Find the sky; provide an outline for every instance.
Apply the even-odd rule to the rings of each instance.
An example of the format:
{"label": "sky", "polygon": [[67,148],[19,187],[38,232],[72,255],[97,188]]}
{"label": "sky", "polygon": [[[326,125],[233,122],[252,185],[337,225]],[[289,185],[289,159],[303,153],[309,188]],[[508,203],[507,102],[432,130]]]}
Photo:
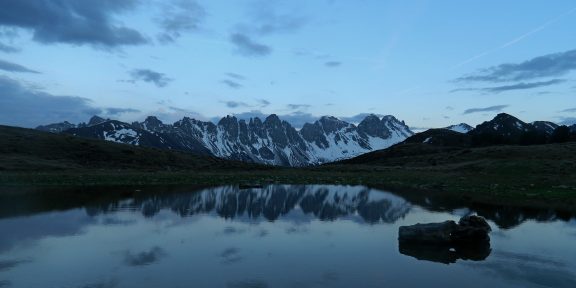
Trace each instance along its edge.
{"label": "sky", "polygon": [[463,122],[473,125],[489,120],[502,111],[528,122],[542,120],[565,124],[576,123],[576,2],[572,0],[487,0],[477,1],[443,0],[110,0],[3,0],[0,12],[0,124],[27,127],[67,120],[72,123],[85,122],[93,115],[125,121],[140,121],[152,114],[169,124],[185,117],[215,121],[226,115],[235,115],[240,118],[261,117],[274,113],[298,127],[326,115],[357,123],[367,114],[394,115],[415,129],[442,127]]}

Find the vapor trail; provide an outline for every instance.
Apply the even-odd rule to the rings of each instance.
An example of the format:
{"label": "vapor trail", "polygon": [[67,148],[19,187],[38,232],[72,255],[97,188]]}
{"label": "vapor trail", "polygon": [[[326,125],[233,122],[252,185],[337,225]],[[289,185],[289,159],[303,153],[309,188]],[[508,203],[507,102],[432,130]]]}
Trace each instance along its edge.
{"label": "vapor trail", "polygon": [[451,67],[450,69],[457,69],[478,59],[505,48],[509,47],[543,30],[548,26],[555,23],[568,16],[576,12],[576,8],[575,8],[567,12],[557,16],[549,20],[543,24],[528,32],[502,45],[492,49],[486,51],[470,58],[458,64]]}

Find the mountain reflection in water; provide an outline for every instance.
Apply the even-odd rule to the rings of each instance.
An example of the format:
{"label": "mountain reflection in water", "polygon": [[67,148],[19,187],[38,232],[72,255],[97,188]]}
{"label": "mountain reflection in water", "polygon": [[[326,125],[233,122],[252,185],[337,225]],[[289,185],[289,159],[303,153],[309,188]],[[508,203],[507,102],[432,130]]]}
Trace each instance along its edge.
{"label": "mountain reflection in water", "polygon": [[[259,188],[241,189],[235,185],[203,189],[180,187],[87,187],[66,189],[54,188],[25,192],[0,193],[0,287],[129,287],[421,287],[426,286],[463,287],[576,287],[576,248],[573,244],[576,239],[576,221],[570,213],[544,209],[529,209],[473,204],[423,193],[395,193],[359,186],[313,185],[270,185]],[[455,220],[466,214],[478,214],[487,218],[494,231],[490,245],[471,247],[434,246],[398,243],[398,226]]]}
{"label": "mountain reflection in water", "polygon": [[126,210],[139,211],[146,217],[152,217],[164,209],[169,209],[181,216],[186,217],[201,214],[213,213],[226,219],[238,219],[275,221],[281,218],[290,219],[296,221],[302,218],[315,218],[328,221],[344,218],[348,218],[369,223],[393,223],[411,210],[411,204],[402,198],[387,192],[379,191],[360,186],[300,185],[271,185],[260,188],[240,189],[235,186],[230,186],[206,189],[196,193],[181,193],[141,197],[85,208],[90,215],[96,215]]}

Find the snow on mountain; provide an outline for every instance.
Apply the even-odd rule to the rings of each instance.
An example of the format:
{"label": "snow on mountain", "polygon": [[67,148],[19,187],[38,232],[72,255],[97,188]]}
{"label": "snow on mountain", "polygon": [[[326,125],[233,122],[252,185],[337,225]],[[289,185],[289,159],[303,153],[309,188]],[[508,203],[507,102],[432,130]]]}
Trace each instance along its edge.
{"label": "snow on mountain", "polygon": [[299,131],[273,114],[262,121],[258,117],[247,120],[239,120],[233,116],[224,117],[217,124],[195,120],[187,117],[172,124],[165,124],[155,117],[147,117],[144,122],[125,123],[113,120],[108,120],[95,116],[86,124],[57,131],[78,136],[135,145],[185,151],[205,155],[211,155],[227,159],[283,166],[309,166],[353,157],[372,151],[386,148],[404,140],[414,134],[404,123],[392,116],[379,117],[375,115],[368,115],[358,126],[327,115],[312,124],[308,123]]}
{"label": "snow on mountain", "polygon": [[518,136],[524,133],[533,129],[532,125],[526,123],[511,115],[504,113],[500,113],[493,119],[489,121],[484,122],[476,127],[471,133],[477,135],[485,134],[488,133],[494,135],[499,135],[505,137],[511,137]]}
{"label": "snow on mountain", "polygon": [[546,121],[534,121],[536,122],[532,122],[531,124],[536,130],[544,133],[548,135],[551,135],[554,131],[555,129],[559,127],[560,126],[552,122]]}
{"label": "snow on mountain", "polygon": [[461,124],[453,125],[443,128],[456,132],[461,133],[467,133],[475,128],[465,123],[459,123]]}
{"label": "snow on mountain", "polygon": [[36,129],[42,131],[54,133],[60,133],[69,129],[78,127],[77,126],[77,125],[64,121],[65,122],[51,124],[38,126]]}

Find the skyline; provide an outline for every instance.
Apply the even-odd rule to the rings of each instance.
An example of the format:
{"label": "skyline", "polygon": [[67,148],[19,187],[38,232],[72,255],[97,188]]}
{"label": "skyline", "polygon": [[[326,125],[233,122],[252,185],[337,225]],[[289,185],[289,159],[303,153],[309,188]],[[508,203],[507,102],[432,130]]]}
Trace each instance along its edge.
{"label": "skyline", "polygon": [[576,124],[576,86],[572,77],[576,66],[576,36],[570,28],[576,26],[576,4],[567,0],[555,1],[554,6],[540,1],[509,1],[503,3],[493,0],[476,3],[417,1],[308,1],[208,1],[104,0],[88,6],[80,0],[5,0],[0,16],[0,124],[29,127],[68,120],[73,123],[85,122],[93,115],[132,122],[153,114],[169,124],[185,116],[205,121],[231,114],[241,118],[274,114],[293,123],[311,122],[323,115],[335,116],[348,121],[358,115],[368,113],[393,115],[414,128],[442,127],[463,122],[474,126],[493,117],[500,112],[510,113],[527,122],[545,120],[563,124]]}

